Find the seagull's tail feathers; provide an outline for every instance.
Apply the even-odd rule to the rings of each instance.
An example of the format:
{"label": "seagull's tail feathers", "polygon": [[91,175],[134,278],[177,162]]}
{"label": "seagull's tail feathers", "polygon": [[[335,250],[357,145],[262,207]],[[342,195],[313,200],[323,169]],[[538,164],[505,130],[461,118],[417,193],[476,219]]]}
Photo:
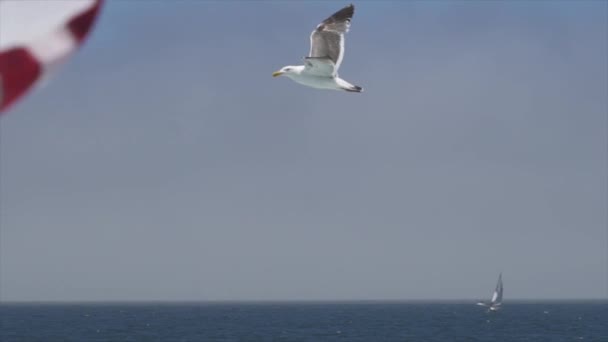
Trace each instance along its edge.
{"label": "seagull's tail feathers", "polygon": [[352,87],[346,88],[342,88],[346,91],[351,92],[355,92],[359,93],[363,92],[363,88],[359,86],[353,85]]}
{"label": "seagull's tail feathers", "polygon": [[348,82],[339,78],[336,78],[336,81],[340,88],[341,89],[342,89],[349,92],[354,92],[359,93],[363,92],[363,88],[359,86],[351,84]]}

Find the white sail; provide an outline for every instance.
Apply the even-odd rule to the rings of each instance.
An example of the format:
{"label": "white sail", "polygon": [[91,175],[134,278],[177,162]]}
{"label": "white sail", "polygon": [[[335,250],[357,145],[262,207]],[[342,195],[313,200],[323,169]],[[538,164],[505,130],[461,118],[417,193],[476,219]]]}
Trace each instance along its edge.
{"label": "white sail", "polygon": [[503,296],[503,292],[502,273],[500,273],[498,279],[497,284],[492,296],[491,301],[487,303],[481,302],[477,303],[477,305],[489,307],[489,311],[495,311],[499,309],[500,309],[502,302]]}
{"label": "white sail", "polygon": [[500,272],[499,276],[495,290],[491,301],[493,305],[499,305],[502,303],[503,293],[502,274]]}

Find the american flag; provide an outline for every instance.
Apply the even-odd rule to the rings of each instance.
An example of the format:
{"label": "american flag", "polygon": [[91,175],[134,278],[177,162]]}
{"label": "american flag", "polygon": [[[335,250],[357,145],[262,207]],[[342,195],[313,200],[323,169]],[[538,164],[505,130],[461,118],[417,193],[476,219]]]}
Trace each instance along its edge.
{"label": "american flag", "polygon": [[[62,17],[67,15],[66,20],[47,32],[42,32],[34,39],[23,41],[18,40],[8,45],[0,44],[0,115],[7,112],[9,108],[41,79],[47,73],[52,69],[63,62],[78,49],[90,32],[102,6],[103,0],[81,0],[77,3],[71,0],[72,9],[68,7]],[[33,1],[6,1],[0,0],[0,9],[8,11],[5,6],[21,6],[20,11],[33,11],[32,7]],[[0,21],[0,43],[8,42],[12,37],[8,37]],[[54,6],[58,9],[62,2],[44,1],[44,6]],[[21,26],[24,30],[33,23],[21,22]],[[77,11],[72,8],[74,4],[78,5]],[[10,19],[17,20],[21,19],[14,16]]]}

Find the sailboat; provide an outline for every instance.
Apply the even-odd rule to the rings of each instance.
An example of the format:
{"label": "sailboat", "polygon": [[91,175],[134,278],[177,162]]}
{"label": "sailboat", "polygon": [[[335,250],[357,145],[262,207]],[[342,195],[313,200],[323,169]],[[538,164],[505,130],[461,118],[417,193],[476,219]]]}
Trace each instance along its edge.
{"label": "sailboat", "polygon": [[502,273],[500,273],[498,279],[496,287],[491,300],[490,302],[478,302],[477,305],[489,307],[488,308],[489,311],[496,311],[500,309],[502,304],[503,296],[503,292]]}

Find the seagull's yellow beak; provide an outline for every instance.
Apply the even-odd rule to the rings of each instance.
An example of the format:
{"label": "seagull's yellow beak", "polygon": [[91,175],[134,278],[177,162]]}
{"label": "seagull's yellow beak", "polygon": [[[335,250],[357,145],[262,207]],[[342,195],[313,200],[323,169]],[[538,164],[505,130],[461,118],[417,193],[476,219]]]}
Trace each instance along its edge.
{"label": "seagull's yellow beak", "polygon": [[280,71],[276,71],[272,73],[272,76],[275,77],[279,76],[283,74],[284,73]]}

